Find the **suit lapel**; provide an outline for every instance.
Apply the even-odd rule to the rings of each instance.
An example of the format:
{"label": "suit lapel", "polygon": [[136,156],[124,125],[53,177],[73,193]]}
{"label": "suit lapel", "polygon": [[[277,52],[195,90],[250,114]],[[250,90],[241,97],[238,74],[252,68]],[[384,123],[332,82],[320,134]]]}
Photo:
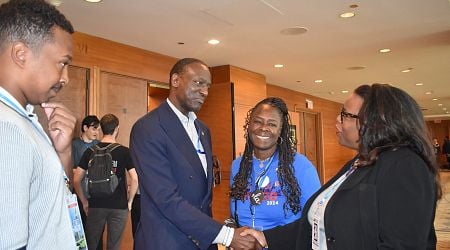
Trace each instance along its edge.
{"label": "suit lapel", "polygon": [[198,175],[202,177],[202,179],[206,181],[205,174],[200,160],[195,148],[192,143],[184,128],[179,119],[174,112],[169,106],[166,101],[160,105],[160,121],[163,129],[171,140],[181,153],[182,157],[184,157],[189,164]]}

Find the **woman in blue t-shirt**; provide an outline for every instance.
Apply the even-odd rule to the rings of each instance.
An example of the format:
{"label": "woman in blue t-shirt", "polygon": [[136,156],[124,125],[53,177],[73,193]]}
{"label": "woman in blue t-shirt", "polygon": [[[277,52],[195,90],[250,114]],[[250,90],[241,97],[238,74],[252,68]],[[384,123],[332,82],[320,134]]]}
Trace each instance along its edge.
{"label": "woman in blue t-shirt", "polygon": [[233,161],[231,177],[231,205],[230,203],[232,216],[236,219],[239,226],[248,226],[260,230],[264,230],[292,222],[300,217],[302,208],[310,196],[320,188],[320,182],[315,168],[306,157],[296,152],[295,145],[290,135],[290,119],[287,107],[284,101],[280,98],[270,97],[261,101],[247,113],[246,122],[244,126],[246,142],[244,154],[240,157]]}

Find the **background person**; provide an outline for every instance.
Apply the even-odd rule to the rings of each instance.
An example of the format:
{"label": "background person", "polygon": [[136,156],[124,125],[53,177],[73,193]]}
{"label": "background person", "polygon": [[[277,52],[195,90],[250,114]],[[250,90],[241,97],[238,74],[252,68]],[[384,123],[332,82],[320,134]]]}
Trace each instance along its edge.
{"label": "background person", "polygon": [[301,217],[301,211],[309,197],[320,188],[320,182],[315,168],[306,157],[296,152],[295,146],[290,135],[290,119],[287,106],[281,98],[270,97],[261,101],[248,111],[244,127],[246,140],[245,150],[243,155],[232,162],[231,193],[231,213],[237,220],[239,226],[247,226],[261,230],[269,229],[274,227],[292,222]]}
{"label": "background person", "polygon": [[[75,189],[80,199],[83,204],[83,208],[87,216],[86,229],[86,236],[89,249],[96,249],[99,243],[102,239],[101,236],[107,224],[107,249],[112,250],[116,250],[120,249],[121,240],[124,232],[128,217],[128,211],[131,210],[132,202],[138,187],[138,181],[137,174],[132,163],[129,150],[127,147],[121,145],[110,152],[113,162],[113,171],[117,176],[119,180],[119,184],[113,194],[108,197],[92,197],[87,200],[81,187],[81,181],[84,177],[89,166],[89,162],[95,152],[92,150],[86,150],[81,159],[75,173],[74,179]],[[103,137],[98,146],[102,148],[106,147],[111,144],[116,143],[116,139],[119,132],[119,120],[114,114],[105,114],[100,121],[100,125],[103,133]],[[125,171],[127,171],[130,177],[130,185],[129,196],[127,192],[126,175]]]}
{"label": "background person", "polygon": [[[77,249],[68,210],[66,199],[72,195],[64,180],[64,171],[69,179],[72,174],[71,142],[76,122],[74,115],[62,104],[49,102],[69,80],[68,67],[72,57],[72,38],[73,28],[69,21],[53,6],[42,0],[12,0],[0,6],[0,171],[1,175],[0,188],[0,249]],[[48,119],[48,136],[39,123],[33,105],[41,105]]]}
{"label": "background person", "polygon": [[168,99],[157,108],[141,118],[134,124],[131,134],[130,145],[133,161],[136,165],[140,181],[141,201],[141,218],[136,232],[135,243],[135,249],[140,250],[148,249],[157,250],[173,250],[216,249],[216,243],[240,249],[254,247],[257,242],[251,237],[242,237],[238,234],[242,229],[235,230],[220,224],[211,218],[212,214],[211,208],[213,180],[211,139],[209,130],[206,125],[197,119],[195,112],[199,111],[206,99],[211,82],[211,76],[208,66],[202,61],[192,58],[185,58],[178,61],[170,71],[170,91]]}
{"label": "background person", "polygon": [[436,249],[436,237],[433,224],[437,200],[441,194],[435,157],[420,107],[406,92],[388,85],[374,84],[370,86],[360,86],[346,101],[336,124],[339,143],[347,147],[358,150],[358,155],[344,166],[341,171],[320,189],[306,204],[302,219],[290,224],[265,231],[264,234],[249,230],[263,243],[267,240],[270,249],[338,249],[344,250],[375,249]]}

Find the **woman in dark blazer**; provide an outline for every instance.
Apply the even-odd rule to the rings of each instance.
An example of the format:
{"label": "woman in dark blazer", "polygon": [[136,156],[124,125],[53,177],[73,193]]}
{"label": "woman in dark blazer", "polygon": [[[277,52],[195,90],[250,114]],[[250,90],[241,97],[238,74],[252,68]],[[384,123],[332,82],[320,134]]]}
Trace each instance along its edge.
{"label": "woman in dark blazer", "polygon": [[387,85],[375,84],[371,86],[364,85],[359,87],[346,101],[337,122],[337,136],[341,145],[358,150],[358,155],[350,161],[327,183],[315,194],[311,197],[305,206],[301,219],[284,226],[265,231],[261,233],[251,230],[245,231],[256,237],[263,245],[267,244],[271,250],[282,249],[327,249],[350,250],[389,249],[436,249],[436,238],[433,223],[435,214],[436,202],[441,196],[438,173],[433,150],[419,106],[408,94],[397,88]]}

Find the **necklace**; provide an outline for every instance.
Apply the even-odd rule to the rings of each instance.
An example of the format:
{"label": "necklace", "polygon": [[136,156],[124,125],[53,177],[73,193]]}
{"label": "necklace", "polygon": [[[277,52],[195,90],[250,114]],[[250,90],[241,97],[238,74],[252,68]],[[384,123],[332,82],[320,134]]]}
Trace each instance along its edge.
{"label": "necklace", "polygon": [[272,157],[269,157],[265,159],[260,159],[255,156],[255,154],[253,154],[253,157],[257,160],[259,161],[259,168],[261,168],[261,169],[265,167],[265,163],[269,161],[271,158]]}

